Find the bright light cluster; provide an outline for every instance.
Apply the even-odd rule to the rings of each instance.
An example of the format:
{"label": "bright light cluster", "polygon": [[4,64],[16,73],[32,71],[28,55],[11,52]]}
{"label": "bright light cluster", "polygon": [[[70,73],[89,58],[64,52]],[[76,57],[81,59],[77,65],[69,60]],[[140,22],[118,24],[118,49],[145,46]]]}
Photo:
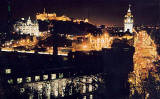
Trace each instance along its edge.
{"label": "bright light cluster", "polygon": [[79,19],[72,19],[69,17],[64,15],[60,16],[56,16],[58,15],[55,13],[47,13],[46,14],[45,9],[43,13],[37,13],[36,18],[38,20],[43,20],[41,21],[48,20],[52,20],[65,21],[72,21],[78,23],[83,22],[88,23],[88,19],[83,19],[85,20]]}
{"label": "bright light cluster", "polygon": [[146,78],[148,78],[148,75],[151,70],[154,74],[153,76],[155,77],[156,76],[154,72],[156,72],[156,66],[152,63],[154,62],[160,59],[159,58],[159,57],[157,53],[156,46],[154,42],[151,38],[147,33],[146,31],[140,31],[137,33],[136,34],[134,38],[134,43],[135,51],[133,59],[134,57],[134,70],[129,76],[129,81],[131,85],[131,87],[133,87],[136,89],[131,88],[131,94],[134,94],[134,91],[137,90],[140,94],[144,92],[142,91],[144,87],[142,83],[143,83]]}
{"label": "bright light cluster", "polygon": [[73,50],[76,51],[90,51],[95,50],[99,51],[103,49],[101,48],[111,48],[112,43],[113,39],[113,37],[110,37],[108,33],[104,32],[106,33],[104,33],[100,35],[94,36],[90,34],[84,36],[84,39],[81,39],[82,42],[80,43],[76,43],[76,42],[72,44]]}

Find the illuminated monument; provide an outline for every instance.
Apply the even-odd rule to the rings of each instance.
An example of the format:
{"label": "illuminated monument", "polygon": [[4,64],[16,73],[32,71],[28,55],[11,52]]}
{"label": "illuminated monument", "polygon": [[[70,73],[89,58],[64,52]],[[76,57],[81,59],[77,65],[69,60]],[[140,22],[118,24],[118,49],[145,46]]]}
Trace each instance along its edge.
{"label": "illuminated monument", "polygon": [[131,13],[131,8],[130,10],[131,5],[129,5],[129,8],[127,14],[125,15],[124,24],[124,32],[129,31],[131,33],[133,33],[133,15]]}
{"label": "illuminated monument", "polygon": [[19,33],[22,34],[27,34],[31,35],[40,36],[39,27],[39,25],[37,21],[32,22],[29,16],[28,20],[26,20],[23,18],[22,17],[21,21],[17,21],[15,25],[14,23],[14,30]]}

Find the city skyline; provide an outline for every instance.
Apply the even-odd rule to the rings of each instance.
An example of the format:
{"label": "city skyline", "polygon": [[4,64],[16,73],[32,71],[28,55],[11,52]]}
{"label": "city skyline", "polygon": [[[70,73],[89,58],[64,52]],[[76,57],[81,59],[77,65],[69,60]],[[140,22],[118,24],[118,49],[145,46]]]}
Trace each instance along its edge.
{"label": "city skyline", "polygon": [[[81,0],[63,0],[59,1],[55,0],[46,0],[48,1],[40,0],[28,0],[24,1],[18,0],[13,0],[13,15],[15,19],[19,19],[22,17],[26,18],[31,15],[31,18],[35,19],[36,12],[37,13],[42,13],[44,8],[46,8],[47,12],[51,13],[55,12],[58,16],[65,15],[72,18],[89,18],[90,21],[94,24],[116,25],[124,26],[123,25],[124,15],[127,13],[128,5],[131,4],[131,9],[134,17],[135,23],[136,24],[158,24],[160,23],[159,18],[160,13],[159,12],[160,7],[159,6],[159,1],[157,0],[143,0],[139,1],[127,0],[111,0],[113,1],[107,0],[87,0],[89,1]],[[4,14],[0,17],[0,21],[6,20],[7,12],[7,2],[4,0],[0,2],[1,7],[0,8]]]}
{"label": "city skyline", "polygon": [[1,13],[0,20],[0,75],[0,99],[53,99],[57,98],[66,99],[134,99],[160,99],[160,11],[160,0],[0,0],[0,9]]}

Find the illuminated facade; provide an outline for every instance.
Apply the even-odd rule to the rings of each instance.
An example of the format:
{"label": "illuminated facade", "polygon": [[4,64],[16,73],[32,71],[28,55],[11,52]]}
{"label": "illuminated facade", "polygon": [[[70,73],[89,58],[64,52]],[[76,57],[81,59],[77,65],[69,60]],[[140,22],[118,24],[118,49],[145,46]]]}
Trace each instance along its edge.
{"label": "illuminated facade", "polygon": [[52,20],[65,21],[70,21],[72,20],[68,17],[64,15],[59,17],[57,17],[56,13],[46,13],[45,8],[43,13],[37,13],[36,18],[38,20],[43,20],[41,21],[48,20]]}
{"label": "illuminated facade", "polygon": [[72,21],[76,23],[78,23],[83,22],[88,23],[88,19],[87,18],[83,20],[81,19],[72,19],[64,15],[60,16],[57,16],[56,13],[46,13],[45,8],[43,13],[37,13],[36,18],[38,20],[43,20],[41,21],[47,20],[51,20],[64,21]]}
{"label": "illuminated facade", "polygon": [[92,34],[87,34],[87,35],[80,37],[82,38],[81,40],[79,39],[81,41],[80,43],[74,42],[72,43],[73,51],[90,51],[94,50],[99,51],[103,49],[101,48],[111,48],[112,43],[113,39],[113,37],[110,37],[108,33],[103,33],[103,34],[95,36],[91,35]]}
{"label": "illuminated facade", "polygon": [[78,23],[82,22],[87,23],[89,22],[87,18],[83,20],[79,19],[74,19],[73,22]]}
{"label": "illuminated facade", "polygon": [[124,24],[124,32],[129,31],[131,33],[133,33],[133,15],[131,13],[131,8],[130,10],[131,5],[129,5],[129,8],[127,14],[125,15]]}
{"label": "illuminated facade", "polygon": [[38,23],[36,22],[32,22],[30,18],[30,16],[26,22],[25,21],[23,17],[22,20],[22,21],[16,23],[14,26],[15,31],[21,34],[27,34],[31,35],[40,36],[39,27]]}

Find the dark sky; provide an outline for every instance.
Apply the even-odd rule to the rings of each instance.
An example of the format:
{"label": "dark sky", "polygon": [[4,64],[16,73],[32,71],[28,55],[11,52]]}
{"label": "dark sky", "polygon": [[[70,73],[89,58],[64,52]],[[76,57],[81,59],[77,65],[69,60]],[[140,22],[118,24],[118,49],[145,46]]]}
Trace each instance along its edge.
{"label": "dark sky", "polygon": [[[13,12],[14,18],[19,18],[23,17],[26,18],[31,15],[31,18],[35,18],[35,16],[37,12],[43,12],[43,8],[46,8],[48,12],[56,12],[58,16],[63,14],[70,17],[77,18],[85,18],[89,17],[89,19],[92,23],[99,24],[114,25],[112,24],[118,25],[122,25],[123,23],[123,18],[128,8],[128,4],[132,4],[132,12],[134,16],[135,24],[155,24],[160,23],[159,17],[160,15],[160,0],[13,0]],[[1,13],[0,17],[0,21],[6,19],[7,13],[7,0],[0,0],[0,9]]]}

